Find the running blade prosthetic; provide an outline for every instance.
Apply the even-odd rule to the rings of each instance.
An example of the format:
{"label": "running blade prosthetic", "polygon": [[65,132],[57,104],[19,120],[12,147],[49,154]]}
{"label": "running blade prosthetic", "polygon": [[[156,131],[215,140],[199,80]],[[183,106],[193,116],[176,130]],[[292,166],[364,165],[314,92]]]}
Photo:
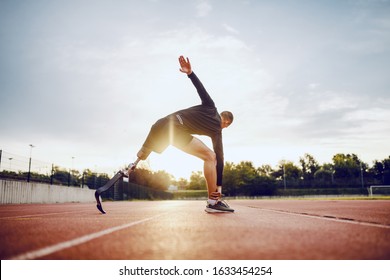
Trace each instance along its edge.
{"label": "running blade prosthetic", "polygon": [[128,177],[128,173],[129,171],[133,172],[135,169],[136,165],[134,164],[130,164],[128,168],[128,169],[121,170],[116,173],[114,177],[109,180],[106,184],[99,188],[95,191],[95,197],[97,205],[96,206],[99,211],[103,214],[106,214],[102,206],[100,195],[102,192],[106,191],[116,184],[115,183],[124,177]]}

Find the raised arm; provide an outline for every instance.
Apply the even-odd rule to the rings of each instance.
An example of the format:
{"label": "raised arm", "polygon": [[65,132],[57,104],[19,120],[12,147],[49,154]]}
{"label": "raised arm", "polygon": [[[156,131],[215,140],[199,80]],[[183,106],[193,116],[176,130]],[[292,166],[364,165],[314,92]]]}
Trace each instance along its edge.
{"label": "raised arm", "polygon": [[192,72],[192,70],[190,62],[188,58],[186,59],[182,56],[179,57],[179,61],[181,68],[179,70],[183,73],[187,73],[185,74],[190,75]]}
{"label": "raised arm", "polygon": [[206,90],[203,85],[193,71],[189,60],[188,57],[186,60],[183,56],[179,56],[179,61],[181,68],[179,69],[182,73],[186,73],[191,80],[197,90],[198,94],[202,101],[202,105],[208,106],[215,107],[214,101],[213,101]]}

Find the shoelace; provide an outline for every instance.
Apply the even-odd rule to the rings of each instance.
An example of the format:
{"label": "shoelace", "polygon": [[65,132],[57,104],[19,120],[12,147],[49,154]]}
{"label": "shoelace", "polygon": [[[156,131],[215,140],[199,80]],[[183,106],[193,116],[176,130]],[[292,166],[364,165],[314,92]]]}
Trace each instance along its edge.
{"label": "shoelace", "polygon": [[222,200],[221,200],[216,203],[220,203],[225,207],[230,208],[230,207],[227,203],[226,201]]}

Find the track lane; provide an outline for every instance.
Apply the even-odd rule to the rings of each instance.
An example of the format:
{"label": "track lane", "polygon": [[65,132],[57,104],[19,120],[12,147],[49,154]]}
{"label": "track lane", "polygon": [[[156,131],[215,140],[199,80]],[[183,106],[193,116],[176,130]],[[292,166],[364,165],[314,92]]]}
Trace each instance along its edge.
{"label": "track lane", "polygon": [[[54,205],[51,210],[58,213],[64,210],[64,217],[58,218],[58,215],[40,215],[25,219],[14,220],[0,214],[9,231],[4,234],[4,230],[0,229],[1,240],[9,239],[10,232],[22,227],[24,234],[30,236],[23,242],[5,244],[13,244],[7,252],[1,251],[2,259],[18,256],[26,257],[26,253],[53,246],[58,249],[43,255],[34,255],[33,258],[44,259],[195,259],[203,260],[222,259],[390,259],[390,242],[388,238],[390,230],[386,227],[387,218],[377,218],[375,213],[387,211],[390,203],[368,204],[361,200],[361,208],[365,211],[364,216],[356,212],[356,203],[352,204],[351,212],[346,211],[349,203],[335,204],[331,202],[274,201],[256,200],[230,201],[231,206],[237,210],[235,214],[208,214],[204,212],[204,203],[200,201],[126,202],[111,202],[103,204],[109,214],[101,215],[91,204]],[[343,217],[349,219],[366,216],[367,225],[329,218],[315,217],[319,215],[328,216],[331,212],[334,217]],[[38,225],[45,226],[45,230],[32,235]],[[379,221],[386,226],[382,229],[371,225]],[[77,208],[84,212],[77,215],[72,211]],[[69,246],[55,247],[65,242]],[[13,242],[20,236],[19,232]],[[34,246],[28,246],[28,242]]]}
{"label": "track lane", "polygon": [[113,227],[97,232],[86,235],[67,241],[61,242],[57,244],[33,251],[27,252],[17,256],[10,258],[14,260],[37,259],[58,252],[65,250],[65,249],[74,247],[93,240],[100,238],[104,238],[105,236],[115,232],[152,220],[165,214],[160,214],[152,217],[122,225]]}
{"label": "track lane", "polygon": [[[0,233],[1,243],[7,246],[1,246],[0,253],[0,257],[7,256],[11,258],[33,251],[40,250],[46,247],[56,246],[60,243],[69,241],[87,235],[125,224],[134,222],[145,219],[156,214],[160,210],[165,208],[158,204],[154,206],[140,202],[135,204],[138,211],[127,211],[128,203],[118,203],[111,203],[116,206],[110,214],[103,215],[98,212],[94,204],[69,204],[41,205],[23,205],[22,208],[28,212],[41,213],[32,215],[9,215],[0,210],[0,215],[2,219],[2,227],[0,227]],[[47,211],[53,211],[53,213],[45,213],[38,211],[34,211],[34,207],[43,208]],[[71,209],[77,209],[74,211],[68,211]],[[121,214],[126,212],[126,216]]]}

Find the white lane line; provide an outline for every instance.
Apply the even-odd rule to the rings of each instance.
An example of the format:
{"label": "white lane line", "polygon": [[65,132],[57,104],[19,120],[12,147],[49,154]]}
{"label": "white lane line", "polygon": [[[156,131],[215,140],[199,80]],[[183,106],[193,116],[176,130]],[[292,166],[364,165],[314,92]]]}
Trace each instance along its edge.
{"label": "white lane line", "polygon": [[343,218],[315,215],[307,213],[302,213],[290,212],[281,210],[267,209],[262,208],[252,207],[253,208],[259,209],[265,211],[285,214],[303,217],[313,218],[316,219],[333,221],[337,222],[348,223],[358,225],[377,227],[386,229],[390,229],[390,225],[367,222],[355,220],[345,219]]}
{"label": "white lane line", "polygon": [[61,212],[49,213],[33,214],[27,215],[14,216],[0,217],[0,220],[7,220],[12,219],[27,218],[38,217],[45,216],[58,215],[67,214],[76,213],[80,213],[84,212],[86,213],[89,211],[69,211],[65,212]]}
{"label": "white lane line", "polygon": [[50,246],[37,250],[32,251],[18,255],[14,257],[10,258],[10,260],[27,260],[36,259],[53,253],[85,243],[89,241],[117,231],[121,230],[143,223],[157,218],[168,213],[167,212],[161,214],[130,223],[114,227],[90,234],[71,240],[63,242]]}

